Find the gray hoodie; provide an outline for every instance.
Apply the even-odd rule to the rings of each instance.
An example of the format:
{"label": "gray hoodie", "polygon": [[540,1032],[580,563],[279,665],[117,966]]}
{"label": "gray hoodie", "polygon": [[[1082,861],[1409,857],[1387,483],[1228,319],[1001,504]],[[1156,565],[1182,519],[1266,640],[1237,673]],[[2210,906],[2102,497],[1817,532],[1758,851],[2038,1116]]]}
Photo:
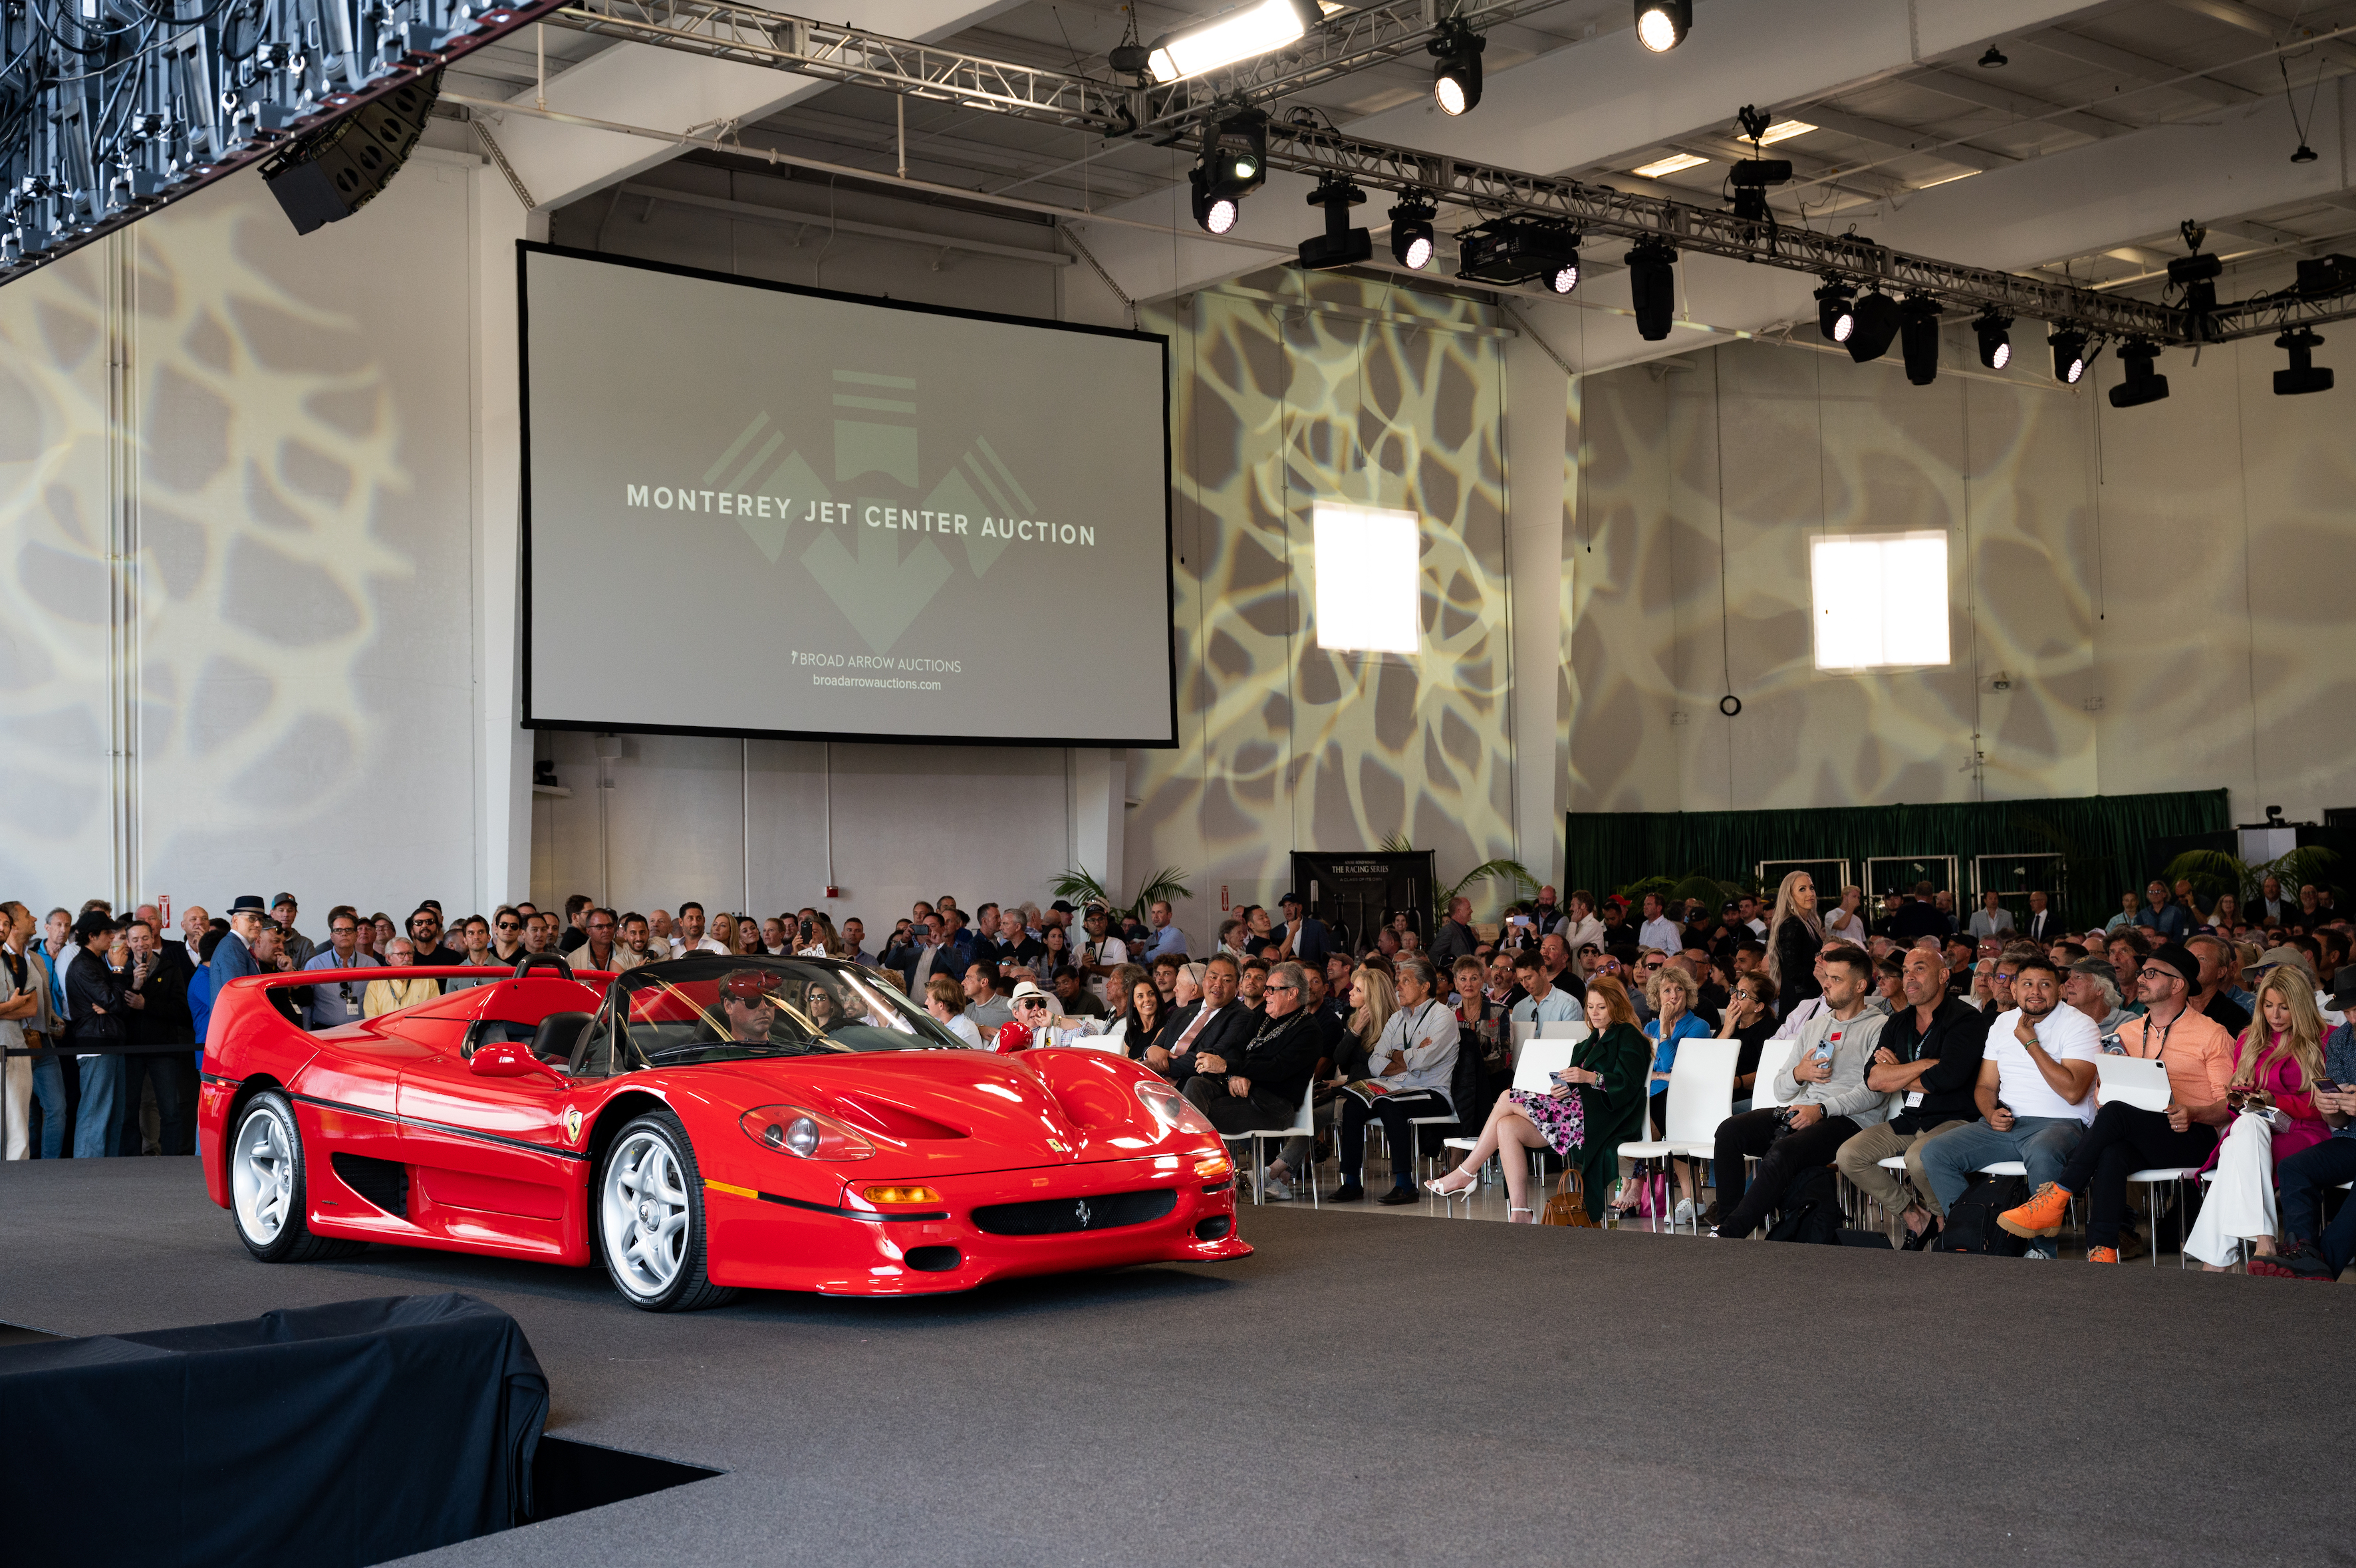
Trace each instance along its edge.
{"label": "gray hoodie", "polygon": [[[1806,1021],[1797,1033],[1792,1059],[1776,1077],[1777,1096],[1789,1103],[1821,1105],[1826,1116],[1847,1115],[1862,1129],[1886,1120],[1893,1095],[1866,1087],[1866,1073],[1888,1015],[1868,1009],[1844,1024],[1827,1008]],[[1841,1034],[1831,1057],[1832,1077],[1822,1082],[1798,1080],[1794,1069],[1810,1060],[1836,1029]]]}

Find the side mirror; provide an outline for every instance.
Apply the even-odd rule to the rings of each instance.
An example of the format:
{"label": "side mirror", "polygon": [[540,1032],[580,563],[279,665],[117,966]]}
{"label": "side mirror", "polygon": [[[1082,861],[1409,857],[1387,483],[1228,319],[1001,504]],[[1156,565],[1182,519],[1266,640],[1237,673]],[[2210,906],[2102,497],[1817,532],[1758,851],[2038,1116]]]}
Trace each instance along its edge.
{"label": "side mirror", "polygon": [[528,1047],[509,1042],[479,1046],[469,1061],[470,1072],[476,1077],[503,1079],[545,1075],[561,1086],[570,1082],[560,1070],[532,1056]]}

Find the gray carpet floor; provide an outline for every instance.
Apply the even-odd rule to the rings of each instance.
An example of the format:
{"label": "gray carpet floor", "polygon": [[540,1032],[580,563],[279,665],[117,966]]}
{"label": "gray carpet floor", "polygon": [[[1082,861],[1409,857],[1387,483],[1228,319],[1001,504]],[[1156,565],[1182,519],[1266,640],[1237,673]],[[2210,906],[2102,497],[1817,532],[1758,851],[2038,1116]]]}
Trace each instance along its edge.
{"label": "gray carpet floor", "polygon": [[466,1290],[520,1320],[552,1381],[554,1433],[720,1468],[725,1477],[444,1550],[414,1563],[589,1567],[678,1563],[1352,1564],[1356,1563],[1874,1564],[2345,1563],[2349,1378],[2338,1366],[2350,1297],[2339,1291],[2245,1277],[1527,1228],[1271,1206],[1245,1212],[1251,1260],[1035,1282],[928,1302],[863,1304],[769,1294],[708,1314],[655,1317],[625,1307],[598,1273],[382,1248],[346,1262],[273,1269],[250,1261],[189,1161],[153,1159],[0,1165],[0,1320],[69,1334],[150,1329],[356,1296]]}

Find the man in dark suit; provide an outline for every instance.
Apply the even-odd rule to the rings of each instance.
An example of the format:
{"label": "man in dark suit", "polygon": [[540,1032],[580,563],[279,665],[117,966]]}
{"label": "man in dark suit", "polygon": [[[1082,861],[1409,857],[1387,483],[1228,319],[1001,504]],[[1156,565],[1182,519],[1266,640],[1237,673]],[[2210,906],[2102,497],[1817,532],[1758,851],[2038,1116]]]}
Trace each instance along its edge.
{"label": "man in dark suit", "polygon": [[2044,891],[2033,890],[2029,895],[2029,910],[2025,918],[2022,933],[2025,938],[2044,948],[2062,934],[2065,928],[2058,913],[2051,908],[2049,897]]}
{"label": "man in dark suit", "polygon": [[181,1156],[194,1152],[193,1022],[186,993],[193,972],[183,945],[165,942],[153,924],[134,919],[125,936],[132,961],[124,995],[127,1007],[128,1043],[155,1047],[154,1051],[125,1055],[118,1155],[135,1157],[145,1151],[140,1112],[143,1085],[153,1085],[159,1122],[158,1154]]}
{"label": "man in dark suit", "polygon": [[[1292,1126],[1322,1052],[1317,1027],[1304,1006],[1309,985],[1301,964],[1288,960],[1272,967],[1259,1012],[1248,1015],[1249,1031],[1232,1031],[1215,1050],[1197,1046],[1192,1053],[1200,1069],[1185,1082],[1184,1094],[1223,1133]],[[1269,1168],[1269,1197],[1290,1193],[1281,1159]]]}
{"label": "man in dark suit", "polygon": [[1890,921],[1888,934],[1901,946],[1908,946],[1920,937],[1930,934],[1943,940],[1954,929],[1948,918],[1936,908],[1932,884],[1926,880],[1916,884],[1913,897],[1901,908]]}
{"label": "man in dark suit", "polygon": [[1195,1073],[1197,1058],[1205,1053],[1219,1057],[1239,1038],[1248,1039],[1262,1019],[1237,999],[1240,968],[1231,954],[1215,955],[1205,966],[1203,997],[1173,1015],[1167,1047],[1148,1047],[1144,1064],[1183,1088]]}

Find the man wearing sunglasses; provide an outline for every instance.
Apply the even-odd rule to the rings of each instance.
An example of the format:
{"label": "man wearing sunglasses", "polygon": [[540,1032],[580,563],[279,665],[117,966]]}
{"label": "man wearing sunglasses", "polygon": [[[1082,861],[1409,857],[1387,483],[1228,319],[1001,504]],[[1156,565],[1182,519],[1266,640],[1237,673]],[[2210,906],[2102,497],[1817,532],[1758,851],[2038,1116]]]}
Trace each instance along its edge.
{"label": "man wearing sunglasses", "polygon": [[[1309,986],[1301,964],[1285,960],[1270,969],[1251,1034],[1238,1044],[1198,1054],[1196,1075],[1187,1080],[1183,1092],[1223,1133],[1292,1126],[1322,1052],[1321,1035],[1304,1006]],[[1264,1197],[1290,1197],[1286,1163],[1281,1158],[1269,1165]],[[1301,1154],[1291,1146],[1308,1140],[1291,1140],[1286,1152]]]}
{"label": "man wearing sunglasses", "polygon": [[464,961],[464,954],[442,943],[443,918],[440,909],[431,903],[417,908],[409,918],[407,926],[414,954],[413,962],[417,967],[456,966]]}
{"label": "man wearing sunglasses", "polygon": [[[304,988],[308,993],[306,1028],[316,1032],[359,1020],[364,1015],[365,981],[359,976],[324,976],[322,982]],[[379,966],[380,961],[358,950],[359,916],[352,907],[340,905],[328,911],[328,944],[302,967],[307,972],[348,971]]]}

